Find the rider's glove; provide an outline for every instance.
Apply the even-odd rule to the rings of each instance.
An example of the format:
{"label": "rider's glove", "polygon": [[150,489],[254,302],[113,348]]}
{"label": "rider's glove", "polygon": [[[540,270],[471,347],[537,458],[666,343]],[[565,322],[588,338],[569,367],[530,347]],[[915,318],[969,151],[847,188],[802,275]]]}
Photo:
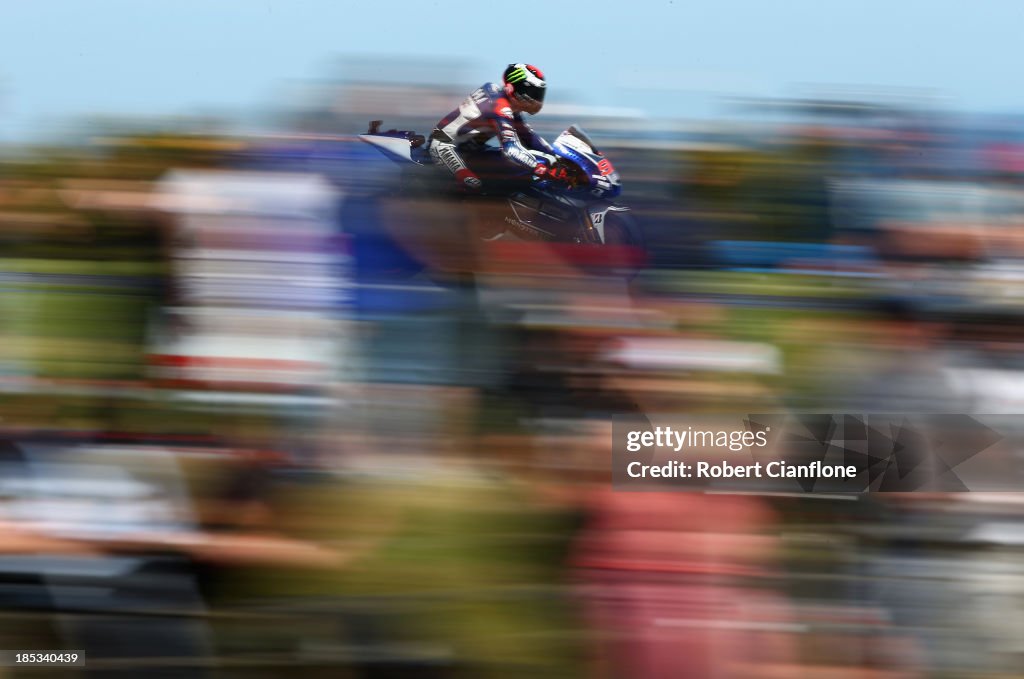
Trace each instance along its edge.
{"label": "rider's glove", "polygon": [[563,166],[559,164],[555,164],[547,171],[547,176],[552,179],[559,182],[568,183],[570,176],[568,170]]}
{"label": "rider's glove", "polygon": [[559,182],[566,182],[569,178],[569,174],[565,167],[558,164],[549,164],[542,161],[537,164],[534,169],[534,177],[538,180],[549,180]]}

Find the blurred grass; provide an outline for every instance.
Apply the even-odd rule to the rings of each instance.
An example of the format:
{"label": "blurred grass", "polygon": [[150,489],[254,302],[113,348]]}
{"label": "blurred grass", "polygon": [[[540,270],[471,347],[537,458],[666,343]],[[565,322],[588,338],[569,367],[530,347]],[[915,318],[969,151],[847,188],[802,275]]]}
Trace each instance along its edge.
{"label": "blurred grass", "polygon": [[250,569],[234,576],[221,592],[227,601],[285,598],[296,603],[338,601],[387,626],[387,635],[453,649],[458,657],[478,667],[481,676],[517,676],[507,667],[528,668],[539,676],[573,676],[579,666],[578,636],[581,625],[564,598],[564,562],[576,519],[570,512],[539,508],[527,487],[496,477],[443,477],[435,473],[430,477],[402,483],[381,481],[344,482],[336,479],[317,484],[297,484],[278,498],[277,505],[291,534],[335,545],[344,553],[347,546],[374,539],[376,546],[347,567],[332,571],[272,570]]}
{"label": "blurred grass", "polygon": [[[141,379],[145,361],[147,322],[159,299],[155,282],[162,268],[155,262],[112,262],[91,260],[5,259],[0,262],[0,273],[38,275],[40,280],[16,280],[0,287],[0,304],[4,317],[0,360],[7,362],[7,371],[51,378],[110,379]],[[53,275],[89,278],[52,281],[46,277]]]}
{"label": "blurred grass", "polygon": [[652,271],[644,274],[644,280],[657,292],[689,295],[706,294],[748,296],[773,296],[777,297],[863,299],[869,298],[873,293],[870,283],[863,279],[807,274],[722,271]]}

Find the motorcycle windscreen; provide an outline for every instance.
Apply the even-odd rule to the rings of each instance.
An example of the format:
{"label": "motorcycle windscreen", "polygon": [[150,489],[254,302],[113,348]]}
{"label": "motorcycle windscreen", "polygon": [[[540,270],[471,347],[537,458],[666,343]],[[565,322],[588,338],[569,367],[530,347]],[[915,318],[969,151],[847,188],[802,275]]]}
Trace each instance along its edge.
{"label": "motorcycle windscreen", "polygon": [[564,132],[563,135],[569,135],[574,137],[583,142],[593,154],[599,155],[603,155],[596,147],[592,140],[580,126],[573,125]]}

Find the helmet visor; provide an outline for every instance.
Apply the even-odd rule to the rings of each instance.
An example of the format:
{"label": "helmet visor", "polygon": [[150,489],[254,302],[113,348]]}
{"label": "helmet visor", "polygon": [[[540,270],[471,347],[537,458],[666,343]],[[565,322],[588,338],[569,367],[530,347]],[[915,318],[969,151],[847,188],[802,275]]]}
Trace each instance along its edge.
{"label": "helmet visor", "polygon": [[546,89],[545,87],[541,87],[528,83],[521,83],[516,86],[516,94],[523,98],[535,101],[538,103],[542,104],[544,100]]}
{"label": "helmet visor", "polygon": [[516,88],[516,98],[524,110],[531,114],[535,114],[542,109],[546,89],[525,83]]}

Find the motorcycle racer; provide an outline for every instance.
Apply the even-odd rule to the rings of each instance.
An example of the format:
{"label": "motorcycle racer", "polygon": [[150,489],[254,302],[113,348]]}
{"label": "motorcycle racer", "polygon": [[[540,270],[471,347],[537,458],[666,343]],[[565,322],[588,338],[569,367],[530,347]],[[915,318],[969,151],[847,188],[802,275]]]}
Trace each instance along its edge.
{"label": "motorcycle racer", "polygon": [[547,84],[542,72],[535,66],[522,63],[508,64],[503,75],[502,84],[487,83],[470,94],[458,107],[440,120],[429,138],[428,151],[436,163],[445,167],[454,177],[459,191],[473,193],[481,190],[483,182],[465,161],[464,153],[483,149],[489,139],[499,137],[502,153],[508,161],[531,170],[535,180],[565,181],[567,177],[567,171],[557,163],[550,144],[534,132],[524,119],[522,113],[534,115],[542,110]]}

